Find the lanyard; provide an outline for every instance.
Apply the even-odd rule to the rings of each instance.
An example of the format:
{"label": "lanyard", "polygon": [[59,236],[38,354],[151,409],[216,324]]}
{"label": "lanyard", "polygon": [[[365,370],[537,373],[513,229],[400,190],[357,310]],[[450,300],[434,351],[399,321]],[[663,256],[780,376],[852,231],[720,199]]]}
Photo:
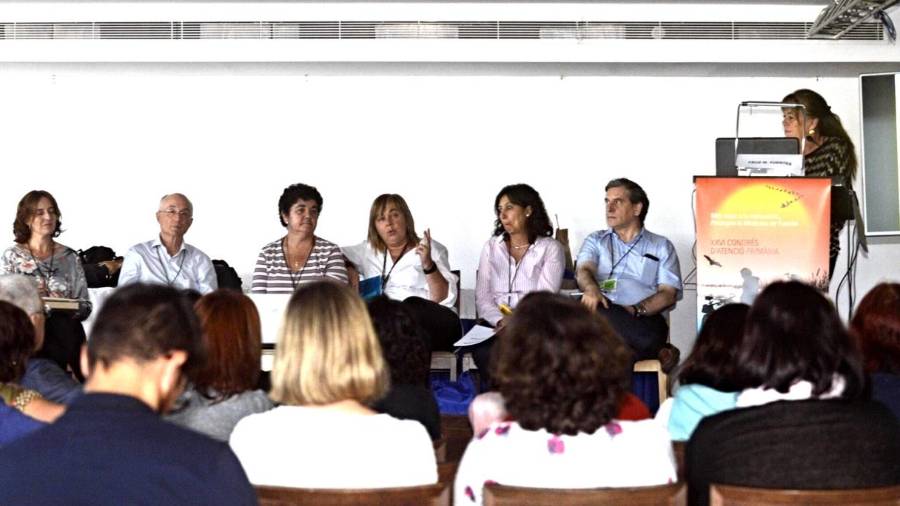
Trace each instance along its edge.
{"label": "lanyard", "polygon": [[507,246],[507,255],[508,263],[507,261],[508,279],[507,304],[511,306],[512,304],[511,300],[513,291],[512,292],[513,285],[517,277],[518,272],[525,257],[533,244],[529,244],[525,251],[522,255],[522,259],[516,263],[515,271],[512,270],[511,265],[513,261],[510,250],[511,241]]}
{"label": "lanyard", "polygon": [[292,269],[287,259],[285,247],[287,236],[284,237],[281,243],[281,248],[283,259],[292,283],[292,287],[295,291],[302,276],[302,275],[316,245],[316,237],[313,235],[313,245],[302,266],[295,273]]}
{"label": "lanyard", "polygon": [[408,250],[408,241],[401,252],[396,261],[394,261],[390,269],[385,274],[386,268],[386,262],[389,250],[385,244],[385,247],[381,277],[382,283],[382,291],[387,283],[394,269],[399,262]]}
{"label": "lanyard", "polygon": [[[630,253],[641,240],[643,236],[642,232],[635,241],[618,261],[614,262],[611,269],[609,274],[606,279],[613,279],[613,274],[616,268]],[[609,236],[608,246],[610,257],[610,261],[612,262],[614,258],[613,243],[613,236],[616,232],[612,232]]]}
{"label": "lanyard", "polygon": [[162,268],[164,272],[165,279],[168,286],[173,286],[178,277],[182,271],[185,260],[188,255],[188,250],[185,248],[182,255],[178,270],[173,278],[169,281],[168,270],[166,264],[161,257],[159,250],[161,246],[157,246],[156,251],[157,257]]}

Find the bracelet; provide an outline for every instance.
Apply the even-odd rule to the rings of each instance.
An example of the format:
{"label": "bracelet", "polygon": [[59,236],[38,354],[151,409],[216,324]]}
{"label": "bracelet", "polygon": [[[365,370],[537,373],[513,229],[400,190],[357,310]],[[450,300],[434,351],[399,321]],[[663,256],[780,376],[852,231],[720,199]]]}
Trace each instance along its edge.
{"label": "bracelet", "polygon": [[33,400],[37,398],[42,398],[40,394],[36,391],[28,389],[24,389],[15,396],[12,406],[22,412],[23,412],[28,404]]}
{"label": "bracelet", "polygon": [[432,262],[432,266],[429,268],[424,268],[423,266],[423,272],[426,276],[437,271],[438,270],[437,266],[435,262]]}

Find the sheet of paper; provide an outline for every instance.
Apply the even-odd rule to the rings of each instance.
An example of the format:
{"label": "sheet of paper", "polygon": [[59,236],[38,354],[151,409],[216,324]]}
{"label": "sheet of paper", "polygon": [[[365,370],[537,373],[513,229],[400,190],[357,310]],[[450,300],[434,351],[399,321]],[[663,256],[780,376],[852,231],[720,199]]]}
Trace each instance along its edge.
{"label": "sheet of paper", "polygon": [[469,346],[478,344],[493,336],[497,332],[493,328],[481,325],[476,325],[459,340],[453,345],[457,347]]}

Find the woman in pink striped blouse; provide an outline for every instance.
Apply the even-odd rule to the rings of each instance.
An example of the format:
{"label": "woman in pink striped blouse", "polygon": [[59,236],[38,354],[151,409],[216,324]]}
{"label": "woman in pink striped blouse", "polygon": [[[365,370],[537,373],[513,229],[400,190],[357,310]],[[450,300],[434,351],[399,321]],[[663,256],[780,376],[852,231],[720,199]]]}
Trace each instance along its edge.
{"label": "woman in pink striped blouse", "polygon": [[[500,305],[513,309],[525,294],[535,291],[558,292],[561,286],[565,265],[564,247],[552,237],[553,230],[549,217],[539,193],[528,184],[516,184],[504,187],[495,198],[494,210],[497,217],[493,237],[486,242],[481,253],[476,283],[476,302],[478,317],[497,329],[497,335],[501,335],[506,320]],[[489,357],[494,337],[475,346],[471,350],[483,379],[489,379]]]}

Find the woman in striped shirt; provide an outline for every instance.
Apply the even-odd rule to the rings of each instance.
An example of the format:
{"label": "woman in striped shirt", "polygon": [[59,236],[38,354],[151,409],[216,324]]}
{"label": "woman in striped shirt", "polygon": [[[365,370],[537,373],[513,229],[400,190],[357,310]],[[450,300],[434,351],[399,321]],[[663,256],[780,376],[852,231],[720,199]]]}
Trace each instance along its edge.
{"label": "woman in striped shirt", "polygon": [[264,246],[259,254],[254,271],[251,293],[291,293],[300,285],[319,280],[334,280],[346,284],[349,280],[340,248],[333,243],[316,236],[315,231],[323,200],[321,195],[315,187],[299,183],[285,188],[279,200],[279,212],[281,223],[288,230],[285,236]]}

